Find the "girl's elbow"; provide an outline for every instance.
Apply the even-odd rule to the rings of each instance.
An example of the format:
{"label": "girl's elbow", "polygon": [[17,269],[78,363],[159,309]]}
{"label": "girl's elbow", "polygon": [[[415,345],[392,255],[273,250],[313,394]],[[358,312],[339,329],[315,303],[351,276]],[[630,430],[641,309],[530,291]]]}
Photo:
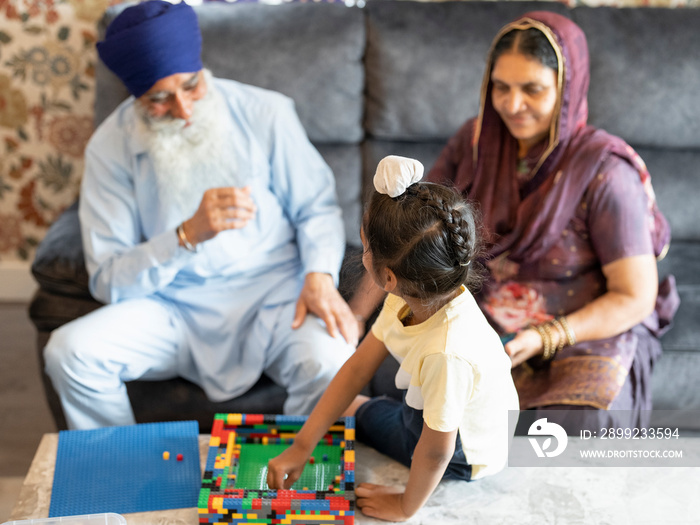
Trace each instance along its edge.
{"label": "girl's elbow", "polygon": [[436,449],[431,451],[427,458],[433,466],[434,468],[439,469],[446,468],[450,462],[454,454],[455,449],[453,445],[452,447]]}

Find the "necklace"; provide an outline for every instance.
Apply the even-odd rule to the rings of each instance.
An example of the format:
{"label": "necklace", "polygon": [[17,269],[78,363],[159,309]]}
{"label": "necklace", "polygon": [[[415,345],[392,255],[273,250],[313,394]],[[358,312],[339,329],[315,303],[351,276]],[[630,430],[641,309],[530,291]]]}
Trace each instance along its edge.
{"label": "necklace", "polygon": [[529,166],[528,162],[526,158],[520,158],[517,163],[516,172],[519,180],[524,181],[529,180],[532,176],[532,172]]}

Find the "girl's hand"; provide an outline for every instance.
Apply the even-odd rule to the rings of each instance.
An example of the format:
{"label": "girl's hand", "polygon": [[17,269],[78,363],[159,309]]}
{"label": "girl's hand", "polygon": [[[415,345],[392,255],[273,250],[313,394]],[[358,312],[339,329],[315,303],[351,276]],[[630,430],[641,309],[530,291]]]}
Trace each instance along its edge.
{"label": "girl's hand", "polygon": [[511,358],[513,368],[533,357],[542,354],[543,350],[543,346],[542,339],[537,330],[530,328],[519,332],[512,340],[505,345],[506,352]]}
{"label": "girl's hand", "polygon": [[402,506],[404,493],[403,489],[398,487],[391,487],[367,483],[361,483],[355,491],[357,499],[356,504],[366,516],[373,517],[389,521],[404,521],[410,518],[403,510]]}
{"label": "girl's hand", "polygon": [[306,462],[309,456],[293,444],[281,454],[268,462],[267,484],[270,489],[288,489],[298,480],[302,473]]}

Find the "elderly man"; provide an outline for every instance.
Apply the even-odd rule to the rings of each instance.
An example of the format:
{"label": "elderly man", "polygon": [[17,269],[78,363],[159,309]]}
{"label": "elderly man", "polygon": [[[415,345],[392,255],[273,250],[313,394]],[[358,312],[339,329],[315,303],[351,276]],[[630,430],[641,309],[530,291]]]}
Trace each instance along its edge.
{"label": "elderly man", "polygon": [[125,9],[111,24],[97,50],[104,63],[123,81],[132,95],[96,131],[86,150],[86,166],[81,190],[80,217],[91,291],[106,306],[55,331],[46,348],[47,371],[61,399],[70,429],[135,423],[124,382],[136,379],[161,380],[181,376],[201,385],[211,400],[231,399],[247,391],[264,372],[288,391],[285,413],[308,414],[332,377],[349,355],[357,337],[357,322],[335,287],[344,247],[343,225],[330,170],[308,140],[288,97],[232,81],[213,78],[200,62],[201,38],[195,13],[188,5],[153,0]]}

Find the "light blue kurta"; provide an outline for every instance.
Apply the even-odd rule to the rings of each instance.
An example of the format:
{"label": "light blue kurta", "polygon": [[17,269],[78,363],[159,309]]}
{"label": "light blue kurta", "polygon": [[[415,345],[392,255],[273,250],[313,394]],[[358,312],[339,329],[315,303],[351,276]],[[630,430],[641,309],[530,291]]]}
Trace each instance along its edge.
{"label": "light blue kurta", "polygon": [[[334,179],[330,169],[310,143],[295,113],[292,101],[283,95],[227,80],[215,79],[212,87],[223,93],[231,118],[231,136],[227,143],[237,157],[237,174],[232,174],[231,185],[250,185],[257,210],[256,218],[243,228],[223,232],[198,246],[197,254],[178,246],[175,227],[187,218],[158,201],[153,167],[135,123],[134,98],[127,99],[99,128],[88,145],[80,205],[80,217],[91,292],[97,299],[111,304],[138,298],[150,298],[175,308],[183,326],[186,356],[178,356],[183,368],[177,372],[201,385],[212,400],[223,400],[240,394],[254,384],[264,367],[265,352],[273,335],[275,319],[270,319],[270,332],[252,328],[268,312],[275,312],[275,306],[296,301],[306,273],[325,272],[337,279],[344,248],[344,233],[341,212],[336,201]],[[279,322],[291,325],[291,318]]]}

